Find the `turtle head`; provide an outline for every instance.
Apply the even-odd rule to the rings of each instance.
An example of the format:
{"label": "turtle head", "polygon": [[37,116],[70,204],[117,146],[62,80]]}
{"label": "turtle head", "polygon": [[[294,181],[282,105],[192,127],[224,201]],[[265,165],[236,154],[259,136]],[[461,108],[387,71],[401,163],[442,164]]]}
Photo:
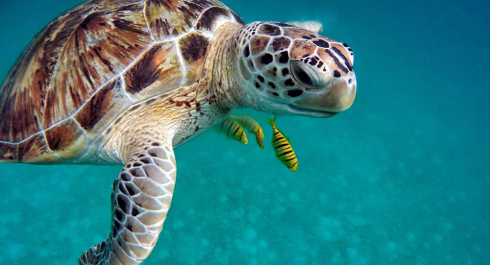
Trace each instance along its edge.
{"label": "turtle head", "polygon": [[353,52],[348,45],[322,36],[317,33],[319,28],[311,30],[300,23],[293,24],[266,22],[255,22],[244,27],[238,32],[240,49],[239,68],[240,75],[246,85],[245,89],[249,95],[251,105],[256,109],[276,113],[321,117],[329,117],[347,109],[352,105],[356,92],[356,79],[353,69]]}

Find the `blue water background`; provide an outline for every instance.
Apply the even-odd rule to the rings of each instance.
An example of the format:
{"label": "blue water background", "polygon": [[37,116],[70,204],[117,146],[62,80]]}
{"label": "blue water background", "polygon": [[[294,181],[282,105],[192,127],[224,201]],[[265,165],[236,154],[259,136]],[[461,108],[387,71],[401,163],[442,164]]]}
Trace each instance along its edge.
{"label": "blue water background", "polygon": [[[271,130],[265,121],[266,114],[248,110],[242,111],[256,117],[266,130],[266,149],[261,151],[252,141],[247,146],[228,140],[224,136],[210,131],[176,150],[178,172],[174,200],[158,244],[146,264],[294,264],[490,264],[490,125],[490,62],[490,22],[488,17],[489,1],[424,0],[400,1],[387,0],[345,1],[228,0],[224,1],[248,22],[259,20],[293,21],[298,20],[318,20],[324,24],[324,35],[348,43],[354,50],[358,89],[356,101],[351,109],[331,119],[317,119],[301,117],[278,117],[277,126],[290,137],[300,162],[297,173],[289,172],[274,156],[270,144]],[[81,253],[107,236],[109,232],[111,184],[121,167],[115,166],[35,166],[16,164],[0,164],[0,264],[74,264]],[[53,18],[80,1],[45,0],[41,1],[0,1],[0,80],[4,79],[17,57],[37,32]]]}

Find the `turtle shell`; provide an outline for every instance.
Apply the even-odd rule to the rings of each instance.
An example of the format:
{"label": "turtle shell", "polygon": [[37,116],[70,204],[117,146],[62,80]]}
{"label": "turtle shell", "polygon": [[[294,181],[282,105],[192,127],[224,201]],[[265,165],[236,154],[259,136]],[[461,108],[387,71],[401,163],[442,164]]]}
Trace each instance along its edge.
{"label": "turtle shell", "polygon": [[0,90],[0,161],[45,163],[76,158],[85,152],[94,139],[119,115],[130,106],[142,100],[195,82],[200,77],[210,42],[215,30],[220,23],[229,21],[244,24],[240,17],[220,2],[211,0],[93,0],[84,3],[62,14],[37,35],[17,61]]}

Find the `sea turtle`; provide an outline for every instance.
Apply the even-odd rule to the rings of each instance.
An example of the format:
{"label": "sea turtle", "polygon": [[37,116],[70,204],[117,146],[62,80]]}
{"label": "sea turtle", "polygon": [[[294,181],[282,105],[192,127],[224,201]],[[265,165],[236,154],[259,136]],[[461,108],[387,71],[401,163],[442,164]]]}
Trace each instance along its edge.
{"label": "sea turtle", "polygon": [[120,164],[124,165],[113,185],[112,200],[112,227],[107,239],[85,252],[79,260],[79,264],[139,264],[147,258],[155,245],[167,214],[173,194],[176,175],[176,165],[173,149],[225,119],[233,108],[246,107],[277,114],[291,114],[319,117],[330,117],[350,107],[355,97],[356,79],[353,70],[353,52],[347,45],[319,35],[318,23],[304,23],[257,22],[246,25],[237,14],[216,0],[90,0],[62,14],[40,32],[22,54],[0,89],[0,161],[45,164],[65,163],[92,164]]}

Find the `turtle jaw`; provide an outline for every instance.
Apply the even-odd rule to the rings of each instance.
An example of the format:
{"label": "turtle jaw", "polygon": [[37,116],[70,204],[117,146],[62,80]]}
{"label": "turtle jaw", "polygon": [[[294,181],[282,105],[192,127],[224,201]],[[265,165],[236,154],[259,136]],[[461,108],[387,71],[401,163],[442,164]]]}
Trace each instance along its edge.
{"label": "turtle jaw", "polygon": [[271,105],[273,107],[274,111],[271,112],[279,113],[296,115],[309,117],[326,118],[332,117],[338,114],[339,112],[320,110],[311,109],[298,107],[292,104],[290,104],[274,102],[267,100],[267,103]]}
{"label": "turtle jaw", "polygon": [[355,98],[357,85],[355,75],[352,74],[347,76],[336,79],[329,83],[325,88],[317,90],[307,90],[301,98],[291,102],[291,105],[298,109],[302,109],[305,112],[311,112],[313,117],[317,113],[338,113],[349,109],[352,105]]}
{"label": "turtle jaw", "polygon": [[289,103],[288,108],[288,112],[298,115],[310,117],[327,118],[332,117],[338,114],[340,112],[329,111],[310,109],[306,109],[297,107]]}
{"label": "turtle jaw", "polygon": [[332,117],[343,111],[349,109],[353,103],[356,93],[356,81],[354,73],[350,75],[334,79],[323,88],[319,89],[313,89],[305,88],[306,92],[297,99],[286,101],[277,101],[269,97],[263,97],[256,101],[260,104],[254,106],[258,109],[279,114],[286,114],[312,117],[325,118]]}

